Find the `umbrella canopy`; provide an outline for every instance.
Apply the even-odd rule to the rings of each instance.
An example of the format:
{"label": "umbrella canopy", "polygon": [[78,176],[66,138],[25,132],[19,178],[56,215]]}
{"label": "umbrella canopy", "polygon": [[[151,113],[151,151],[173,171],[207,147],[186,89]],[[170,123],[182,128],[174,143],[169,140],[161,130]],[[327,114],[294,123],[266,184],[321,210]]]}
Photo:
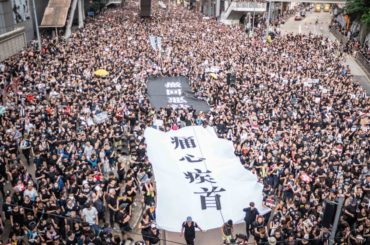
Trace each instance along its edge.
{"label": "umbrella canopy", "polygon": [[104,77],[110,74],[109,73],[109,72],[104,69],[99,69],[97,70],[93,73],[97,76]]}
{"label": "umbrella canopy", "polygon": [[214,73],[210,73],[209,76],[214,79],[217,79],[219,77]]}

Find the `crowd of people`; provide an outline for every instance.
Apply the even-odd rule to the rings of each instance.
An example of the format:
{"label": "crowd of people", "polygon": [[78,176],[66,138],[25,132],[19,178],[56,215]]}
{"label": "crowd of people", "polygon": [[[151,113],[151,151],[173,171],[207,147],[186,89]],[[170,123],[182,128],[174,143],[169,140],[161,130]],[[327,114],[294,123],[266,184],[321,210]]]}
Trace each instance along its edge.
{"label": "crowd of people", "polygon": [[[369,98],[346,66],[339,45],[322,36],[289,34],[282,36],[278,33],[269,43],[262,32],[250,37],[239,27],[228,27],[212,19],[205,19],[198,13],[173,6],[169,11],[158,8],[153,3],[152,18],[140,19],[135,3],[129,1],[124,8],[109,9],[93,19],[88,19],[84,28],[76,31],[69,40],[43,39],[40,53],[31,47],[0,64],[1,97],[0,124],[0,190],[4,201],[1,227],[7,226],[10,230],[9,238],[3,236],[3,243],[20,244],[115,244],[123,244],[132,230],[132,208],[142,202],[145,208],[139,227],[146,245],[157,243],[159,234],[155,224],[155,186],[151,166],[146,155],[143,131],[159,118],[165,123],[158,129],[166,131],[188,125],[207,125],[213,127],[219,136],[233,142],[236,154],[245,168],[255,173],[264,185],[264,201],[275,211],[271,222],[254,212],[248,218],[247,234],[253,236],[257,244],[323,244],[330,228],[323,218],[325,200],[345,199],[336,239],[337,244],[364,244],[369,241],[370,228],[369,209],[370,186],[369,159]],[[146,94],[146,80],[159,76],[184,76],[189,78],[190,84],[197,97],[206,101],[211,107],[210,112],[200,113],[191,108],[163,108],[157,112],[151,105]],[[150,46],[149,35],[162,36],[162,51],[155,50]],[[207,67],[219,67],[217,78],[206,73]],[[108,70],[109,75],[102,77],[93,74],[99,68]],[[227,81],[228,74],[235,74],[235,82]]]}

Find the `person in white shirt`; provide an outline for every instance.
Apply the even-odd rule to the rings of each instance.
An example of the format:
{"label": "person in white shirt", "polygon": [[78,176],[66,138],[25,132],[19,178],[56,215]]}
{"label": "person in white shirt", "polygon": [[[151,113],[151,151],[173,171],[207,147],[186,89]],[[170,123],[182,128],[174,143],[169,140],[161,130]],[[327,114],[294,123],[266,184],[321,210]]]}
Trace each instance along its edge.
{"label": "person in white shirt", "polygon": [[91,142],[86,142],[86,144],[84,148],[84,153],[87,159],[91,159],[90,158],[94,150],[94,147],[89,143]]}
{"label": "person in white shirt", "polygon": [[98,217],[98,213],[96,209],[92,204],[90,201],[87,205],[87,207],[82,210],[82,216],[85,221],[90,225],[98,225],[99,223]]}
{"label": "person in white shirt", "polygon": [[98,235],[99,234],[101,230],[99,226],[99,220],[98,213],[97,209],[93,206],[92,202],[89,202],[86,207],[82,211],[82,217],[84,221],[88,223],[96,235]]}
{"label": "person in white shirt", "polygon": [[35,201],[37,196],[38,196],[38,194],[37,190],[33,187],[33,183],[31,182],[29,182],[26,190],[24,191],[23,196],[26,197],[24,196],[29,196],[31,200],[32,201],[34,202]]}

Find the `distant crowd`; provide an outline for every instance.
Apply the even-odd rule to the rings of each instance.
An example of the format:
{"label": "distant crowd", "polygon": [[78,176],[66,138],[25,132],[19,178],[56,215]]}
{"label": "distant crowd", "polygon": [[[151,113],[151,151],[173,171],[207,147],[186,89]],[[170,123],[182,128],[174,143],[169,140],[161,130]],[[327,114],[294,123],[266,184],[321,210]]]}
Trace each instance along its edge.
{"label": "distant crowd", "polygon": [[[165,123],[158,129],[166,131],[190,125],[208,125],[214,128],[218,136],[233,141],[236,154],[245,168],[257,175],[264,188],[264,203],[275,211],[270,223],[256,212],[247,218],[246,235],[252,236],[257,244],[326,244],[331,226],[324,221],[324,200],[335,201],[339,196],[345,199],[335,240],[337,244],[368,244],[370,231],[369,115],[370,101],[364,90],[351,74],[338,43],[321,36],[307,35],[277,35],[268,42],[263,34],[250,37],[238,27],[228,27],[214,20],[206,19],[198,13],[174,6],[169,12],[160,9],[153,3],[153,17],[146,19],[139,18],[135,2],[129,1],[124,8],[109,9],[93,19],[88,19],[84,28],[76,31],[69,40],[43,39],[41,53],[31,47],[0,64],[0,190],[3,202],[0,226],[9,231],[1,237],[4,244],[124,244],[136,230],[133,226],[134,209],[139,205],[145,208],[138,228],[146,245],[159,243],[159,234],[155,220],[156,193],[151,164],[148,160],[143,132],[158,118]],[[211,112],[200,113],[191,108],[163,108],[157,112],[151,105],[146,94],[147,78],[160,76],[186,76],[195,94],[211,106]],[[154,50],[149,43],[149,35],[162,36],[162,51]],[[210,67],[219,67],[217,78],[212,77],[205,71]],[[98,76],[94,74],[99,68],[109,71],[108,76]],[[227,81],[228,74],[235,74],[235,81]]]}

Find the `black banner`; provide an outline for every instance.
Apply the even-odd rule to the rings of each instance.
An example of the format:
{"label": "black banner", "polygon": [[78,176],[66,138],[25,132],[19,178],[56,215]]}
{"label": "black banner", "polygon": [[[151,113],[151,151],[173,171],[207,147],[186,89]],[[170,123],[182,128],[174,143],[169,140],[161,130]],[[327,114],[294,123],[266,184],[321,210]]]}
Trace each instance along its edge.
{"label": "black banner", "polygon": [[149,98],[152,105],[157,109],[164,107],[170,106],[174,108],[186,108],[191,107],[199,111],[209,111],[210,108],[208,104],[204,101],[196,98],[189,85],[187,78],[183,77],[165,77],[163,78],[153,78],[149,79],[147,85]]}

